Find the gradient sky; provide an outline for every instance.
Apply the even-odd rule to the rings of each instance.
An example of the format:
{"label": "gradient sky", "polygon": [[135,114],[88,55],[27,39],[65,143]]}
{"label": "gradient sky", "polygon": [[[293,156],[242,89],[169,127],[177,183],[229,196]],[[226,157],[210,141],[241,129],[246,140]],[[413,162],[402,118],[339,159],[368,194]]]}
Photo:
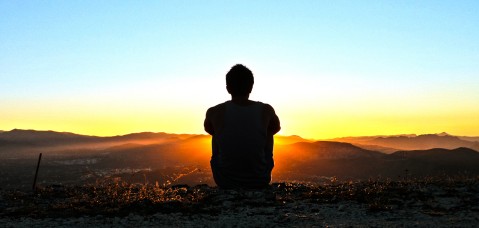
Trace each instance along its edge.
{"label": "gradient sky", "polygon": [[225,86],[224,76],[232,65],[242,62],[255,73],[255,85],[250,98],[272,104],[283,123],[282,135],[296,134],[308,138],[411,133],[436,133],[445,131],[457,135],[479,135],[479,1],[264,1],[62,1],[16,1],[2,0],[0,7],[0,130],[23,129],[53,130],[95,135],[114,135],[145,131],[180,133],[203,133],[203,121],[206,108],[229,99]]}

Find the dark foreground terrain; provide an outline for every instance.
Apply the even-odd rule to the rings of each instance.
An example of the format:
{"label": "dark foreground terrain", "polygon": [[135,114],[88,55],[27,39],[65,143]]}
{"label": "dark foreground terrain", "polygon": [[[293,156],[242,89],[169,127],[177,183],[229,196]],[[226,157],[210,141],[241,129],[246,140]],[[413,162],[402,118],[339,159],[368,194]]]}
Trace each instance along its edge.
{"label": "dark foreground terrain", "polygon": [[158,226],[179,227],[272,227],[351,226],[360,226],[393,227],[400,226],[473,227],[479,225],[479,177],[472,178],[458,177],[406,179],[396,181],[374,180],[355,182],[338,182],[333,178],[329,183],[315,184],[287,183],[273,183],[270,189],[261,191],[223,190],[205,185],[190,186],[184,185],[170,186],[130,184],[123,182],[112,182],[78,186],[53,185],[40,188],[36,191],[2,190],[0,197],[0,226],[5,227],[59,226],[72,227],[114,227],[119,226],[138,227]]}

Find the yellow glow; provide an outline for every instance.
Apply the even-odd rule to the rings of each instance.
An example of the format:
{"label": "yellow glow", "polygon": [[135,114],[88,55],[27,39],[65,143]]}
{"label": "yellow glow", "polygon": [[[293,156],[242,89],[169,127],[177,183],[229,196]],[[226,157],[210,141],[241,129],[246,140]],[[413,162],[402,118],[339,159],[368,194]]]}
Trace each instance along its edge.
{"label": "yellow glow", "polygon": [[[438,112],[434,110],[415,114],[413,110],[387,112],[386,110],[358,110],[351,112],[343,108],[322,109],[294,108],[292,110],[284,109],[280,105],[276,110],[281,119],[282,126],[281,135],[299,135],[305,138],[321,139],[345,136],[376,135],[411,133],[436,133],[445,131],[457,135],[478,135],[479,123],[478,118],[479,110],[474,110],[467,112],[457,113],[453,110]],[[63,131],[73,132],[83,134],[105,136],[147,131],[160,132],[206,134],[203,130],[203,122],[205,109],[150,109],[142,110],[138,107],[132,109],[128,108],[108,107],[89,109],[88,108],[64,109],[57,110],[40,108],[26,110],[26,107],[21,107],[2,114],[1,125],[3,130],[9,130],[14,128]]]}
{"label": "yellow glow", "polygon": [[[275,109],[281,121],[282,129],[279,134],[284,135],[296,135],[310,139],[325,139],[348,136],[387,135],[410,133],[420,134],[446,132],[456,135],[479,135],[479,104],[473,96],[466,100],[459,92],[445,94],[397,93],[392,92],[386,97],[379,94],[362,94],[360,89],[345,85],[340,92],[337,88],[328,88],[328,81],[323,81],[324,86],[318,89],[319,82],[314,81],[301,86],[299,82],[290,82],[280,77],[275,85],[268,84],[266,79],[257,81],[251,99],[270,103]],[[212,84],[213,91],[198,86],[177,84],[172,84],[170,90],[156,88],[156,83],[138,85],[127,90],[122,88],[85,97],[44,101],[29,100],[21,103],[4,101],[0,103],[2,109],[0,115],[0,130],[25,129],[64,131],[90,135],[107,136],[149,131],[156,132],[206,134],[203,129],[203,120],[207,108],[228,99],[223,83]],[[201,81],[192,81],[193,84],[200,85]]]}

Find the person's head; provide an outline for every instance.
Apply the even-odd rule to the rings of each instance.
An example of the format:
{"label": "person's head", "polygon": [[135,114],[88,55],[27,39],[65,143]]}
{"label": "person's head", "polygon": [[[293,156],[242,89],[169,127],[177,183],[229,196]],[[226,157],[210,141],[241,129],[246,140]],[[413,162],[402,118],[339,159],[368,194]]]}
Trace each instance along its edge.
{"label": "person's head", "polygon": [[248,68],[241,64],[235,64],[229,71],[226,75],[226,79],[227,91],[233,96],[248,96],[251,92],[253,87],[254,81],[253,73]]}

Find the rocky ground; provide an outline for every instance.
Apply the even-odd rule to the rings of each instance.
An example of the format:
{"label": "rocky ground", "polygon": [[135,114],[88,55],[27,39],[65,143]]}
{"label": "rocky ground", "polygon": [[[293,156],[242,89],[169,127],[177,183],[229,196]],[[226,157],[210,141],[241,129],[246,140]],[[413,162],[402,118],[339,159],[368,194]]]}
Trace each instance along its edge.
{"label": "rocky ground", "polygon": [[139,227],[289,227],[322,227],[326,226],[339,227],[347,226],[380,227],[401,227],[406,226],[433,227],[477,227],[479,223],[479,178],[474,178],[462,179],[434,179],[391,181],[370,180],[370,181],[340,183],[334,182],[319,185],[290,183],[274,183],[270,189],[259,191],[233,190],[223,190],[204,185],[194,186],[177,186],[137,185],[122,183],[113,183],[84,186],[48,186],[33,192],[13,190],[2,190],[0,197],[0,227],[30,227],[35,226],[50,227],[110,227],[114,226]]}

